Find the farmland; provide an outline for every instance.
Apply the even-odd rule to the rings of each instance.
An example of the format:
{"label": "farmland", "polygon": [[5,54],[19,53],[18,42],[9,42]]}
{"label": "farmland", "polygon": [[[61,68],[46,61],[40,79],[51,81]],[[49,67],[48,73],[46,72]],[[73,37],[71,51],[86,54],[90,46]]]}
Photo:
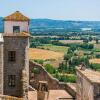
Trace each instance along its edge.
{"label": "farmland", "polygon": [[[40,38],[35,37],[37,38],[31,38],[30,41],[31,45],[30,46],[31,48],[29,50],[29,57],[32,61],[33,60],[38,63],[43,65],[46,70],[54,77],[58,79],[59,81],[70,82],[76,82],[75,67],[83,63],[88,67],[97,71],[100,71],[100,48],[100,44],[98,40],[95,40],[95,41],[90,38],[87,40],[86,38],[82,40],[82,39],[77,40],[75,39],[71,40],[64,37],[58,37],[60,38],[52,37],[38,37]],[[72,76],[69,75],[71,74]]]}
{"label": "farmland", "polygon": [[64,54],[65,53],[59,52],[58,52],[47,50],[40,49],[34,48],[30,48],[29,51],[29,59],[32,60],[42,60],[43,62],[43,64],[49,63],[50,64],[54,66],[54,67],[58,67],[60,62],[62,62]]}
{"label": "farmland", "polygon": [[45,44],[41,46],[36,47],[38,48],[48,50],[52,51],[65,53],[68,49],[68,47],[62,46],[58,46],[50,44]]}
{"label": "farmland", "polygon": [[50,50],[46,50],[34,48],[30,48],[29,51],[29,59],[44,59],[42,60],[51,59],[58,59],[63,57],[64,55],[64,53],[51,51]]}
{"label": "farmland", "polygon": [[75,44],[79,43],[83,43],[83,40],[59,40],[59,42],[66,44],[77,43]]}
{"label": "farmland", "polygon": [[97,58],[93,59],[90,59],[89,62],[95,64],[100,64],[100,59],[95,59]]}

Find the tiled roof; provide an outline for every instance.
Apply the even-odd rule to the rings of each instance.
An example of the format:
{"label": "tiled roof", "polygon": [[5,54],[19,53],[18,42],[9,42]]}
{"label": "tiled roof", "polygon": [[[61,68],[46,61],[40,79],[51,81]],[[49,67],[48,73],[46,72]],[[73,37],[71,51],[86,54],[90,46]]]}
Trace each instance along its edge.
{"label": "tiled roof", "polygon": [[27,32],[22,32],[21,31],[20,36],[29,36],[31,35]]}
{"label": "tiled roof", "polygon": [[4,33],[3,36],[8,36],[6,37],[11,36],[17,36],[22,37],[20,36],[25,37],[29,37],[31,35],[27,32],[22,32],[20,33]]}
{"label": "tiled roof", "polygon": [[21,13],[18,11],[17,11],[12,14],[4,18],[4,21],[29,21],[29,18],[25,16]]}

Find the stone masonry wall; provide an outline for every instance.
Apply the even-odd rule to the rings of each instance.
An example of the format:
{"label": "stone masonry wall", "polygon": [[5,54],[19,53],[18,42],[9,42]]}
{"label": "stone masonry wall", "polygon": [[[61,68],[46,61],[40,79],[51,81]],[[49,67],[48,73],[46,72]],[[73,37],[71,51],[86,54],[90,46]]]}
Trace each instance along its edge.
{"label": "stone masonry wall", "polygon": [[[19,37],[15,36],[17,37],[13,36],[4,36],[4,93],[5,95],[9,95],[21,97],[23,92],[22,85],[22,79],[21,81],[22,71],[24,69],[26,69],[27,73],[26,80],[27,78],[27,84],[29,81],[29,66],[28,55],[27,57],[28,53],[28,37]],[[16,87],[9,87],[8,82],[8,75],[16,75],[15,86]],[[9,62],[8,59],[8,51],[16,51],[16,61],[14,62]]]}
{"label": "stone masonry wall", "polygon": [[93,97],[93,85],[84,78],[81,74],[77,72],[77,100],[94,100]]}
{"label": "stone masonry wall", "polygon": [[[35,88],[37,89],[38,87],[39,81],[47,81],[48,83],[48,88],[51,89],[58,89],[59,87],[59,81],[54,78],[48,73],[46,71],[43,67],[43,66],[40,65],[32,62],[29,63],[30,69],[30,85],[31,85]],[[39,73],[33,75],[32,72],[32,71],[34,68],[38,68],[39,72]]]}
{"label": "stone masonry wall", "polygon": [[[30,85],[36,89],[38,88],[39,81],[47,81],[48,83],[48,88],[52,90],[58,89],[65,90],[71,95],[72,95],[74,99],[76,96],[76,90],[72,88],[69,84],[61,82],[60,82],[56,79],[51,76],[43,67],[42,65],[35,63],[31,61],[29,63],[30,79]],[[39,73],[35,74],[34,75],[32,71],[34,68],[38,68],[39,69]]]}
{"label": "stone masonry wall", "polygon": [[21,22],[20,20],[19,22],[15,21],[4,21],[4,33],[9,33],[9,34],[13,33],[13,26],[20,26],[20,32],[26,31],[24,32],[29,32],[29,25],[28,21],[22,22],[24,21]]}
{"label": "stone masonry wall", "polygon": [[0,42],[0,94],[3,94],[3,44],[4,43]]}

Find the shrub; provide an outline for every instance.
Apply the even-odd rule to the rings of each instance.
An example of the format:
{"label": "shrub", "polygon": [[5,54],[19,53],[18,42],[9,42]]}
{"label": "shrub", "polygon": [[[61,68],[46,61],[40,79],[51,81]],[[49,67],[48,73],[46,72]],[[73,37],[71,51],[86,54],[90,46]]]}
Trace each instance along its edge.
{"label": "shrub", "polygon": [[49,72],[51,74],[55,74],[56,72],[56,68],[55,68],[51,65],[49,64],[48,64],[44,65],[44,66],[47,72]]}
{"label": "shrub", "polygon": [[36,59],[33,61],[39,63],[37,64],[42,64],[43,66],[44,60],[42,59]]}
{"label": "shrub", "polygon": [[100,58],[100,54],[96,54],[96,58]]}
{"label": "shrub", "polygon": [[33,68],[32,71],[32,73],[37,74],[41,73],[39,72],[41,71],[37,68]]}
{"label": "shrub", "polygon": [[76,81],[76,76],[74,75],[64,75],[56,74],[53,76],[59,80],[59,81],[64,82],[68,82],[75,83]]}
{"label": "shrub", "polygon": [[95,70],[100,71],[100,64],[90,64],[90,68],[94,69]]}

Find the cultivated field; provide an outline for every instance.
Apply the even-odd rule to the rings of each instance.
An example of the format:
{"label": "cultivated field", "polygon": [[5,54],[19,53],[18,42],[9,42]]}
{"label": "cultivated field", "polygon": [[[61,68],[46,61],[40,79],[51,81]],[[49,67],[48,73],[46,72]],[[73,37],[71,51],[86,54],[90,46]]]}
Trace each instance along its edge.
{"label": "cultivated field", "polygon": [[64,53],[67,52],[68,48],[69,47],[61,46],[57,46],[50,44],[45,44],[42,46],[38,46],[38,48],[48,50],[58,52]]}
{"label": "cultivated field", "polygon": [[63,59],[64,53],[60,52],[56,52],[48,50],[39,49],[33,48],[29,48],[29,59],[32,60],[37,60],[35,59],[40,60],[38,59],[42,60],[40,59],[44,60],[48,60],[43,64],[48,64],[46,63],[53,65],[54,67],[58,67],[59,65],[59,63],[61,63]]}
{"label": "cultivated field", "polygon": [[44,59],[42,60],[51,59],[58,59],[63,57],[64,55],[64,53],[51,51],[49,50],[38,49],[34,48],[30,48],[29,51],[29,59]]}
{"label": "cultivated field", "polygon": [[93,64],[100,64],[100,59],[95,59],[97,58],[93,59],[90,59],[89,62]]}
{"label": "cultivated field", "polygon": [[66,44],[73,43],[83,43],[83,40],[59,40],[59,42]]}
{"label": "cultivated field", "polygon": [[100,44],[94,44],[94,46],[95,48],[100,50]]}

